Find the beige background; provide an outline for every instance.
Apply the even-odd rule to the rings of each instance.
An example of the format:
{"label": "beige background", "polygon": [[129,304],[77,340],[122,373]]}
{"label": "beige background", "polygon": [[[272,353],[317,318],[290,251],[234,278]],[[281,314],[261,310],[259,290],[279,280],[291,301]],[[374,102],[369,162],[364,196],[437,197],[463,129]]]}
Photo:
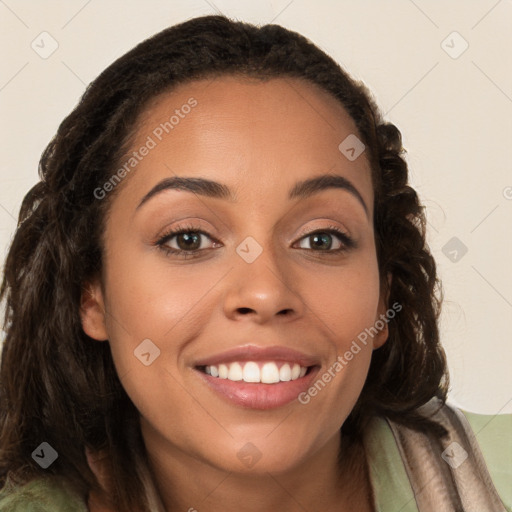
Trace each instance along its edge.
{"label": "beige background", "polygon": [[[166,27],[196,16],[218,12],[261,25],[272,21],[306,35],[369,86],[386,116],[402,130],[413,182],[427,207],[430,228],[429,243],[438,263],[446,297],[441,327],[452,379],[450,401],[469,410],[485,413],[512,412],[512,273],[511,269],[512,171],[512,0],[450,1],[397,0],[391,1],[278,0],[274,1],[194,0],[152,0],[148,1],[92,0],[41,1],[31,0],[0,0],[0,47],[1,51],[0,110],[2,147],[0,173],[0,255],[3,262],[23,196],[37,180],[37,165],[41,152],[89,83],[111,62],[145,38]],[[57,43],[58,49],[45,60],[31,47],[32,42],[48,50]],[[461,242],[468,248],[463,256]],[[39,36],[45,30],[51,36]]]}

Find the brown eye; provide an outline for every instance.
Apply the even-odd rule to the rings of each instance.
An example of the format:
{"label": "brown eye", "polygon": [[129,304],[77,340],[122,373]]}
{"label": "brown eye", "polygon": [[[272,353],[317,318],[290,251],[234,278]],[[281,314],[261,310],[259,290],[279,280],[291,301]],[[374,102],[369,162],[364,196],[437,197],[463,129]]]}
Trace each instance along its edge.
{"label": "brown eye", "polygon": [[203,251],[212,248],[210,247],[201,247],[202,243],[204,239],[214,240],[209,234],[194,226],[185,226],[187,227],[177,228],[171,231],[170,231],[157,241],[155,244],[168,253],[178,255],[192,255],[199,254]]}
{"label": "brown eye", "polygon": [[190,250],[196,250],[200,248],[201,242],[201,234],[194,232],[188,232],[184,233],[180,233],[171,238],[176,238],[176,243],[179,249],[187,251]]}
{"label": "brown eye", "polygon": [[[174,251],[197,251],[205,248],[201,248],[202,237],[211,238],[207,234],[199,231],[181,230],[173,233],[170,233],[163,238],[159,244]],[[170,243],[174,238],[176,247],[172,247]]]}

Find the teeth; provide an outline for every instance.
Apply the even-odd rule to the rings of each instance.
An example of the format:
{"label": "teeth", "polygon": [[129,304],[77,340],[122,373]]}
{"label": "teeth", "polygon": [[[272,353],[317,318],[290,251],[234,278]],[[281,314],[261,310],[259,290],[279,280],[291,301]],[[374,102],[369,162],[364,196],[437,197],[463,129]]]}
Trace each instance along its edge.
{"label": "teeth", "polygon": [[246,382],[256,382],[256,383],[261,381],[260,372],[258,365],[254,362],[249,362],[244,365],[243,371],[243,380]]}
{"label": "teeth", "polygon": [[230,365],[228,375],[228,379],[234,381],[238,381],[242,380],[243,375],[242,372],[242,368],[240,364],[238,363],[234,363]]}
{"label": "teeth", "polygon": [[[220,378],[227,379],[228,377],[228,368],[226,365],[222,364],[218,366],[218,377]],[[216,368],[213,366],[211,366],[211,368]]]}
{"label": "teeth", "polygon": [[261,373],[261,383],[274,383],[279,382],[280,378],[279,377],[279,369],[275,363],[265,363],[262,368]]}
{"label": "teeth", "polygon": [[279,371],[279,379],[282,381],[290,381],[292,376],[290,365],[287,363],[283,365]]}
{"label": "teeth", "polygon": [[206,374],[223,379],[227,379],[233,381],[242,381],[250,383],[260,383],[270,384],[295,380],[305,375],[307,371],[307,367],[302,367],[297,364],[291,363],[284,363],[280,368],[276,362],[266,362],[261,365],[255,362],[252,361],[244,363],[235,362],[224,364],[206,366],[204,370]]}

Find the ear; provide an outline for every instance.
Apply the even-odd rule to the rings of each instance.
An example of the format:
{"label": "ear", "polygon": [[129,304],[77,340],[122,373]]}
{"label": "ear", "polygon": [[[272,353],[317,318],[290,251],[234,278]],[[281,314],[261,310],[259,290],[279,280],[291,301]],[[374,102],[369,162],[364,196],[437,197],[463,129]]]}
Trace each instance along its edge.
{"label": "ear", "polygon": [[85,333],[90,337],[99,341],[106,341],[108,338],[105,319],[105,310],[103,294],[99,278],[84,284],[82,289],[80,313],[82,323],[82,327]]}
{"label": "ear", "polygon": [[389,319],[386,314],[388,310],[389,297],[392,279],[391,273],[387,273],[387,282],[385,286],[380,288],[381,290],[378,307],[378,312],[375,325],[379,332],[373,337],[373,350],[380,348],[387,340],[389,336],[389,332],[388,325]]}

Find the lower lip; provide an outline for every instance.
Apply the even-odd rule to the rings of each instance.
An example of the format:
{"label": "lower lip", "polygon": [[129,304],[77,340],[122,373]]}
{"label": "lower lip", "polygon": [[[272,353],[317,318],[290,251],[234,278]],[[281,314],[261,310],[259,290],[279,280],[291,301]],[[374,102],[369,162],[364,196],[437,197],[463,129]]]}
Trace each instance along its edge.
{"label": "lower lip", "polygon": [[291,381],[270,384],[254,383],[247,383],[243,381],[232,381],[228,379],[223,379],[211,376],[196,369],[200,376],[206,383],[211,388],[223,398],[233,404],[246,408],[263,410],[272,409],[284,406],[297,399],[300,394],[308,389],[319,370],[319,367],[313,367],[305,376]]}

